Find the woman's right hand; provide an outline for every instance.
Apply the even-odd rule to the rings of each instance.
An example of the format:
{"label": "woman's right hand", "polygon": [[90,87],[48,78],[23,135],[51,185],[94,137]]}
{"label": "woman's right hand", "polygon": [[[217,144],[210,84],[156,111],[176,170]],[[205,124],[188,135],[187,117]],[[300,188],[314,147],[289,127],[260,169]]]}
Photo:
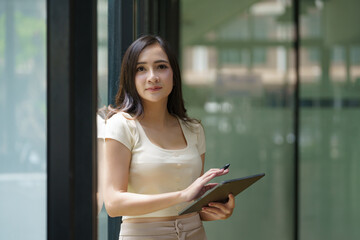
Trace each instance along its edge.
{"label": "woman's right hand", "polygon": [[198,178],[188,187],[181,192],[183,197],[184,197],[184,200],[188,202],[196,199],[200,197],[206,192],[217,185],[217,183],[214,183],[206,184],[214,178],[218,176],[221,176],[227,174],[230,170],[226,169],[227,170],[215,168],[217,169],[211,169]]}

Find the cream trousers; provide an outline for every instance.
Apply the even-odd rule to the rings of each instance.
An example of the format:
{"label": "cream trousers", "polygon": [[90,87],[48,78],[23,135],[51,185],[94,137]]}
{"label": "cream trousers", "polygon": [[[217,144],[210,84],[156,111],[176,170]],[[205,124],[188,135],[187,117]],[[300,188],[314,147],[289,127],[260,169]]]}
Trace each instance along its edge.
{"label": "cream trousers", "polygon": [[179,219],[172,221],[153,222],[145,223],[127,223],[129,222],[122,223],[121,227],[120,236],[119,240],[207,240],[206,236],[200,216],[198,215],[191,216],[187,218]]}

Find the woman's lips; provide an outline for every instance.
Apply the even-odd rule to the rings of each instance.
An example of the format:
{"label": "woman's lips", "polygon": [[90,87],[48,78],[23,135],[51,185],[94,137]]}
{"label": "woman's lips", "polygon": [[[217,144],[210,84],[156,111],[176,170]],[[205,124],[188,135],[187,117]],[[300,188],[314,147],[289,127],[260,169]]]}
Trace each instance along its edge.
{"label": "woman's lips", "polygon": [[161,89],[163,87],[157,86],[153,87],[151,87],[146,89],[146,90],[153,91],[157,91]]}

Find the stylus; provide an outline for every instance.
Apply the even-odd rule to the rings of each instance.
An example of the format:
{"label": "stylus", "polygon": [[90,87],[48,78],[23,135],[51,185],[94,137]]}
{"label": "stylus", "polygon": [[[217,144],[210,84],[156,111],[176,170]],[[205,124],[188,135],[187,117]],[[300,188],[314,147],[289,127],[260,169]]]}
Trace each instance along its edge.
{"label": "stylus", "polygon": [[228,168],[229,168],[230,164],[229,163],[227,164],[223,167],[221,168],[225,170]]}

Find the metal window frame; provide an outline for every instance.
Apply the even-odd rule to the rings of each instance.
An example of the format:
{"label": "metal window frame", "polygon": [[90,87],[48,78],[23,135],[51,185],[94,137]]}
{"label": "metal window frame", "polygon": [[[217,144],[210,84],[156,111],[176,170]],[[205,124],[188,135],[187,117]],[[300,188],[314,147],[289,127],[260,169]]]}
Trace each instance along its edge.
{"label": "metal window frame", "polygon": [[166,0],[135,0],[135,28],[134,32],[136,37],[138,37],[144,34],[154,34],[158,35],[162,37],[169,42],[175,54],[179,56],[180,25],[180,0],[174,0],[170,1]]}
{"label": "metal window frame", "polygon": [[[119,83],[118,79],[120,74],[121,64],[122,57],[128,47],[132,42],[134,38],[134,1],[130,0],[109,0],[108,3],[108,103],[113,105],[115,102],[115,98]],[[121,217],[117,217],[113,218],[108,215],[108,239],[118,239],[120,230]]]}
{"label": "metal window frame", "polygon": [[96,129],[97,69],[97,47],[96,0],[79,0],[67,1],[47,0],[47,151],[47,240],[97,239],[96,199]]}
{"label": "metal window frame", "polygon": [[293,239],[296,240],[300,239],[300,201],[300,137],[300,0],[292,0],[293,8],[294,34],[294,62],[295,74],[294,97],[294,104],[293,117],[294,121],[293,126],[294,134],[295,138],[294,143],[294,165],[293,172],[294,176],[293,181],[294,190],[293,223]]}

